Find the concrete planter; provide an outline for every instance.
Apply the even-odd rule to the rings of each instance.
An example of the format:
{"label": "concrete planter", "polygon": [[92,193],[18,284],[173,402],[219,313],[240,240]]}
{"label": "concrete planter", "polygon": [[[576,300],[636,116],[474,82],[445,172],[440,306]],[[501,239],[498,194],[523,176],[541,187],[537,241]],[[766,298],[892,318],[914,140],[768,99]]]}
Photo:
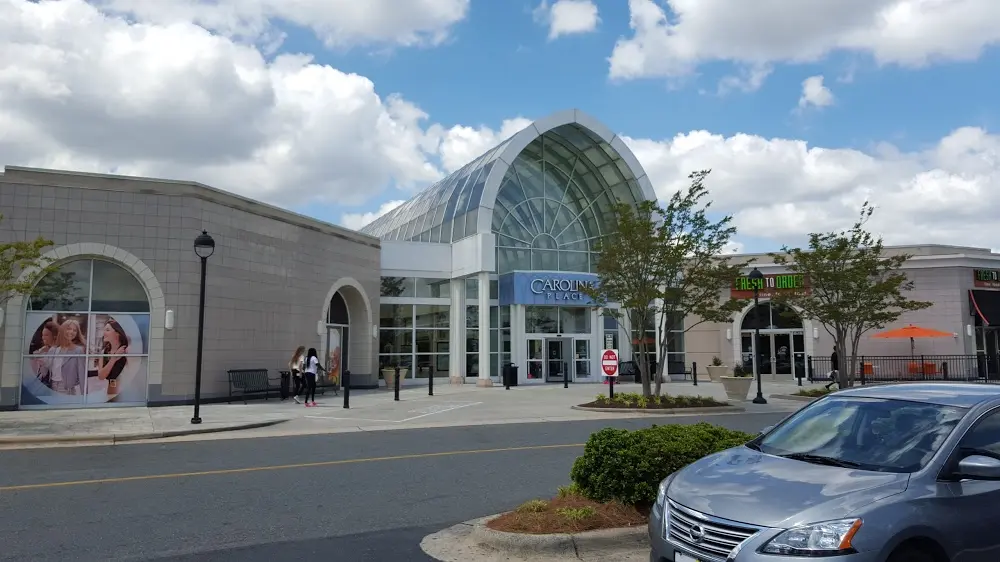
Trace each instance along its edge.
{"label": "concrete planter", "polygon": [[713,366],[709,365],[707,369],[711,382],[720,382],[721,378],[725,376],[728,369],[728,367],[724,365],[720,366]]}
{"label": "concrete planter", "polygon": [[752,383],[754,379],[751,377],[728,377],[722,376],[721,380],[728,399],[732,401],[746,401]]}
{"label": "concrete planter", "polygon": [[[387,390],[392,390],[395,386],[395,368],[389,368],[387,369],[382,369],[382,374]],[[402,380],[405,380],[408,373],[408,368],[399,368],[400,385],[402,386]]]}

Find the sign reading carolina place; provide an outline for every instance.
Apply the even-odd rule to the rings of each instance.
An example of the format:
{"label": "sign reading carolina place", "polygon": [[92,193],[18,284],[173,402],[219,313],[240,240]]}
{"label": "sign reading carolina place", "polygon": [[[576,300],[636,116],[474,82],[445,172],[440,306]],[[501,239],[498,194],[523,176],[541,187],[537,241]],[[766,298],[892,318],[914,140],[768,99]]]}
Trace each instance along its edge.
{"label": "sign reading carolina place", "polygon": [[787,274],[775,274],[765,275],[762,279],[756,280],[750,279],[747,275],[736,278],[730,292],[731,298],[738,299],[754,298],[754,287],[758,288],[758,298],[769,298],[779,293],[792,292],[802,292],[808,294],[811,290],[806,275],[791,273]]}
{"label": "sign reading carolina place", "polygon": [[598,279],[596,275],[584,273],[558,272],[512,272],[499,277],[499,299],[501,306],[510,304],[586,306],[592,304],[592,300],[584,291],[595,286]]}

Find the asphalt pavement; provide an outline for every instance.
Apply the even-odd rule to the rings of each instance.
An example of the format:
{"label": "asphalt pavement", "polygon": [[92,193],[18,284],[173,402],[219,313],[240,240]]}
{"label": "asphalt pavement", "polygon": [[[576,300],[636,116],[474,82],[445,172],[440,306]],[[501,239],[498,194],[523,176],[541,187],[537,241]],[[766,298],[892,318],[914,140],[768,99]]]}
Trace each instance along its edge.
{"label": "asphalt pavement", "polygon": [[423,536],[464,520],[508,510],[531,498],[552,496],[557,486],[568,483],[570,468],[590,433],[607,426],[635,429],[657,423],[691,423],[703,420],[753,432],[788,415],[777,413],[512,424],[262,438],[0,451],[0,561],[60,561],[161,560],[196,562],[299,560],[345,561],[429,560],[417,546]]}

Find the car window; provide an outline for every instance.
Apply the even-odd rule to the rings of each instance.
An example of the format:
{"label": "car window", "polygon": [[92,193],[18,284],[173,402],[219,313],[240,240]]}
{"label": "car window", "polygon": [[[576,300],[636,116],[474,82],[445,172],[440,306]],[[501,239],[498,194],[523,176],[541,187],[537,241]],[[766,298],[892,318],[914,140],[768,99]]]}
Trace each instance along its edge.
{"label": "car window", "polygon": [[1000,459],[1000,411],[988,415],[981,420],[965,435],[961,441],[960,446],[963,450],[974,450],[980,453],[988,453],[998,459]]}
{"label": "car window", "polygon": [[780,456],[802,456],[823,457],[868,470],[895,472],[914,472],[926,466],[965,413],[967,409],[908,401],[844,397],[828,397],[801,411],[756,442],[763,452]]}

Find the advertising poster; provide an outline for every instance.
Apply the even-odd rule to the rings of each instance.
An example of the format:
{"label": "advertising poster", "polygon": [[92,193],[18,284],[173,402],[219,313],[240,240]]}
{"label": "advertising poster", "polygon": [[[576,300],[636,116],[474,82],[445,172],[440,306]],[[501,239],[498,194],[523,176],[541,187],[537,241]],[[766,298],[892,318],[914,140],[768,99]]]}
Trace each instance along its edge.
{"label": "advertising poster", "polygon": [[80,405],[114,403],[144,403],[146,398],[149,314],[93,314],[28,312],[25,330],[26,349],[22,365],[22,389],[21,404],[26,405]]}
{"label": "advertising poster", "polygon": [[328,327],[328,344],[327,348],[329,351],[327,362],[328,375],[331,382],[339,382],[341,374],[341,367],[343,355],[342,344],[341,329],[334,327]]}

